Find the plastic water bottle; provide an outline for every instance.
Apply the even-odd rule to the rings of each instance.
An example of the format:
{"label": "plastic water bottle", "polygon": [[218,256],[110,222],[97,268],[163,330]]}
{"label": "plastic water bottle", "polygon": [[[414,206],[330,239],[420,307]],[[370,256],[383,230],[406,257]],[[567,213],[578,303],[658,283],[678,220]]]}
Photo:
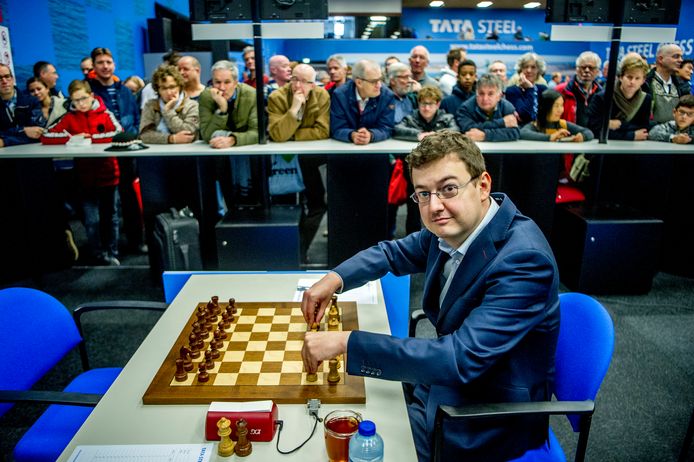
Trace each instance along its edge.
{"label": "plastic water bottle", "polygon": [[365,420],[359,424],[358,431],[350,440],[349,445],[349,462],[382,462],[384,454],[384,444],[381,436],[376,433],[376,427],[373,421]]}

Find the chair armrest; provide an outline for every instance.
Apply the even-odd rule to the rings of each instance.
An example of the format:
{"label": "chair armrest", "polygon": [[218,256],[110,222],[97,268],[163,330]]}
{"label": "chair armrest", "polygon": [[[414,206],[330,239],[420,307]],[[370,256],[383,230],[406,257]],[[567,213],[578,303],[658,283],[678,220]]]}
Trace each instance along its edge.
{"label": "chair armrest", "polygon": [[[83,330],[81,320],[82,315],[93,311],[97,311],[119,309],[134,310],[157,311],[164,311],[168,308],[168,304],[163,302],[144,301],[132,300],[115,300],[117,301],[91,302],[81,304],[74,309],[73,314],[73,318],[81,337],[84,338]],[[90,369],[86,348],[84,341],[79,344],[79,348],[83,369],[86,371]]]}
{"label": "chair armrest", "polygon": [[445,418],[456,420],[477,419],[531,415],[578,415],[580,420],[580,429],[576,452],[575,461],[584,461],[594,406],[594,400],[584,401],[556,401],[534,402],[494,403],[473,404],[457,407],[441,405],[437,408],[434,425],[434,437],[433,458],[435,462],[442,460],[443,454],[443,422]]}
{"label": "chair armrest", "polygon": [[93,407],[99,402],[103,395],[71,392],[32,390],[0,390],[0,402],[28,402],[44,404],[56,404],[71,405]]}
{"label": "chair armrest", "polygon": [[415,337],[416,332],[416,328],[420,320],[428,318],[422,309],[418,309],[411,313],[410,318],[408,330],[408,337]]}
{"label": "chair armrest", "polygon": [[588,400],[584,401],[555,401],[533,402],[495,403],[472,404],[460,407],[456,407],[444,405],[440,405],[437,411],[437,417],[440,410],[443,417],[455,419],[480,419],[505,416],[540,415],[593,414],[595,405],[593,400]]}

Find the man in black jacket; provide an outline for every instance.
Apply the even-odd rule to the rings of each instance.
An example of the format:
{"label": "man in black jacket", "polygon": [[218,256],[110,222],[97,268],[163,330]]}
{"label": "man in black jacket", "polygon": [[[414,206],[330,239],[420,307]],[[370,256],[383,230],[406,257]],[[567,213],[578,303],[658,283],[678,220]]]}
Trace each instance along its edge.
{"label": "man in black jacket", "polygon": [[43,131],[45,123],[38,100],[19,91],[15,85],[15,79],[10,68],[4,64],[0,64],[0,147],[32,143],[38,141]]}

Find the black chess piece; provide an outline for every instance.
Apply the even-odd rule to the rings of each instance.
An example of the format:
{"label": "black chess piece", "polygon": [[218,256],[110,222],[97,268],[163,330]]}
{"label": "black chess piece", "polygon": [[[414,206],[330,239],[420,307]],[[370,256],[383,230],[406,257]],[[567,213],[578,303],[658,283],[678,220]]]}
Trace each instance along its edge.
{"label": "black chess piece", "polygon": [[234,448],[234,452],[237,456],[241,457],[245,457],[251,454],[252,450],[252,443],[248,440],[247,435],[248,434],[247,423],[242,417],[236,422],[237,428],[237,443]]}

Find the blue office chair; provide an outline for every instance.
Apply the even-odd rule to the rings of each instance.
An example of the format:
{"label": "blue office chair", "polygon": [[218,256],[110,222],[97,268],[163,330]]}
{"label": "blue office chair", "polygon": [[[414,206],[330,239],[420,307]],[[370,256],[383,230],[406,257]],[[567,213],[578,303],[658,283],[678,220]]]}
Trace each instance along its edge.
{"label": "blue office chair", "polygon": [[[109,309],[134,309],[164,311],[168,305],[158,302],[126,301],[93,303],[82,305],[75,309],[72,316],[66,307],[53,297],[38,290],[25,288],[0,289],[0,324],[6,328],[0,343],[1,350],[10,354],[4,355],[4,372],[0,377],[0,417],[4,414],[17,402],[29,402],[51,404],[26,433],[15,447],[14,458],[17,462],[28,461],[52,461],[56,460],[120,372],[121,368],[110,368],[90,369],[86,349],[82,338],[81,315],[91,311]],[[31,390],[34,384],[66,356],[75,346],[79,347],[84,372],[77,377],[61,392]]]}
{"label": "blue office chair", "polygon": [[[543,402],[476,404],[460,407],[440,405],[436,412],[434,435],[434,460],[441,460],[444,420],[483,419],[504,416],[533,415],[567,415],[574,432],[579,432],[575,461],[584,461],[595,397],[610,364],[614,345],[614,328],[611,318],[603,306],[593,298],[579,293],[560,293],[561,322],[556,355],[555,394],[557,401]],[[565,461],[565,456],[558,440],[550,428],[548,441],[542,447],[531,450],[512,462]]]}

